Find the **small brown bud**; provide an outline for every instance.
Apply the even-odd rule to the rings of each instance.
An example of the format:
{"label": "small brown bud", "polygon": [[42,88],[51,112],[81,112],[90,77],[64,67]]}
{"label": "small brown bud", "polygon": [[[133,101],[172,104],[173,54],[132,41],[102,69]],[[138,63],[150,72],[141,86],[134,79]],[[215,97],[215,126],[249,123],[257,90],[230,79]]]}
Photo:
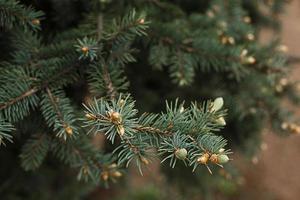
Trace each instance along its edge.
{"label": "small brown bud", "polygon": [[83,168],[83,172],[86,176],[88,174],[88,170],[86,166]]}
{"label": "small brown bud", "polygon": [[248,33],[246,37],[249,41],[253,41],[255,38],[254,34],[250,33],[249,34]]}
{"label": "small brown bud", "polygon": [[232,37],[228,37],[228,43],[232,45],[236,44],[235,43],[235,39]]}
{"label": "small brown bud", "polygon": [[212,163],[217,164],[218,162],[218,155],[216,154],[212,154],[209,159]]}
{"label": "small brown bud", "polygon": [[243,19],[244,22],[248,24],[251,23],[252,20],[251,19],[249,16],[245,16]]}
{"label": "small brown bud", "polygon": [[253,64],[257,61],[256,60],[253,56],[249,56],[246,61],[247,61],[248,64]]}
{"label": "small brown bud", "polygon": [[116,178],[118,178],[122,176],[122,173],[118,171],[114,171],[111,175]]}
{"label": "small brown bud", "polygon": [[221,39],[221,43],[223,44],[227,44],[228,40],[228,37],[224,36],[222,36]]}
{"label": "small brown bud", "polygon": [[287,122],[283,122],[281,125],[281,127],[283,130],[287,130],[289,126],[289,125]]}
{"label": "small brown bud", "polygon": [[145,20],[145,18],[144,20],[143,18],[139,20],[140,25],[141,24],[144,24]]}
{"label": "small brown bud", "polygon": [[87,53],[89,50],[90,49],[86,46],[82,47],[81,49],[83,53]]}
{"label": "small brown bud", "polygon": [[288,47],[285,45],[281,45],[277,46],[276,50],[280,52],[284,53],[288,52]]}
{"label": "small brown bud", "polygon": [[107,181],[109,177],[109,173],[106,171],[105,171],[101,173],[101,178],[103,181]]}
{"label": "small brown bud", "polygon": [[198,163],[203,164],[207,164],[209,157],[210,157],[208,153],[204,153],[204,154],[200,156],[197,160]]}
{"label": "small brown bud", "polygon": [[122,122],[122,118],[120,113],[116,112],[111,110],[111,111],[108,112],[108,116],[109,116],[112,122],[118,124]]}
{"label": "small brown bud", "polygon": [[296,126],[296,128],[295,128],[293,133],[296,134],[300,134],[300,126]]}
{"label": "small brown bud", "polygon": [[300,134],[300,126],[297,125],[293,123],[289,125],[289,130],[292,132],[290,133],[296,134]]}
{"label": "small brown bud", "polygon": [[281,78],[279,82],[282,86],[287,86],[288,84],[288,79],[286,78]]}
{"label": "small brown bud", "polygon": [[141,155],[140,159],[143,164],[148,165],[149,164],[149,160],[142,156]]}
{"label": "small brown bud", "polygon": [[242,58],[246,56],[248,54],[248,50],[247,49],[243,49],[240,55]]}
{"label": "small brown bud", "polygon": [[113,164],[109,165],[109,168],[113,169],[111,168],[116,168],[117,166],[117,164],[115,163],[111,163]]}
{"label": "small brown bud", "polygon": [[65,129],[65,130],[68,135],[72,135],[73,133],[73,129],[69,126],[68,125]]}
{"label": "small brown bud", "polygon": [[30,22],[32,22],[32,24],[37,26],[40,25],[40,20],[38,19],[34,19]]}

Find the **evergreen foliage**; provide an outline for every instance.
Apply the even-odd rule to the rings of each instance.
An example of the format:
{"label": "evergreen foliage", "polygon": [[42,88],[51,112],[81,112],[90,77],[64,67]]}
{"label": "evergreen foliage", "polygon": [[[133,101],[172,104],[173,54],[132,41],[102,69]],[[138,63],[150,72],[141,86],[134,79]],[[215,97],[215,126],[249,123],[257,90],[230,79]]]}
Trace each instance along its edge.
{"label": "evergreen foliage", "polygon": [[4,119],[0,116],[1,117],[0,120],[0,143],[1,145],[5,145],[5,140],[12,142],[12,137],[9,132],[14,130],[12,124],[9,123],[3,120]]}
{"label": "evergreen foliage", "polygon": [[[283,132],[300,133],[299,127],[288,118],[290,113],[280,106],[280,98],[287,96],[299,100],[294,94],[295,86],[287,81],[285,77],[288,71],[282,47],[277,39],[262,47],[257,38],[261,27],[267,25],[278,28],[277,20],[273,17],[281,11],[284,1],[276,0],[271,4],[259,1],[227,0],[197,1],[161,1],[155,0],[135,1],[95,0],[87,2],[83,0],[81,11],[72,23],[68,22],[61,14],[67,4],[71,16],[78,11],[72,10],[75,3],[67,0],[57,1],[52,0],[46,1],[55,7],[57,16],[51,19],[50,11],[44,8],[44,13],[32,7],[43,8],[43,3],[27,3],[33,6],[24,5],[14,0],[0,0],[0,25],[7,34],[0,36],[9,45],[3,49],[8,51],[0,58],[0,145],[15,141],[6,148],[18,148],[20,164],[25,171],[41,170],[63,165],[64,170],[75,167],[78,179],[86,181],[86,185],[98,183],[107,185],[110,181],[115,182],[121,177],[130,163],[134,162],[142,174],[143,165],[148,165],[153,158],[159,157],[162,163],[168,162],[171,168],[182,163],[197,176],[201,167],[213,174],[216,166],[223,167],[229,160],[230,149],[226,146],[228,138],[233,147],[238,146],[245,149],[248,144],[251,153],[255,152],[259,142],[257,134],[261,132],[264,122],[271,121],[275,131]],[[156,81],[166,90],[162,96],[153,95],[140,97],[140,93],[147,92],[139,78],[144,79],[151,75],[149,67],[158,77],[163,75],[161,80]],[[183,96],[188,103],[191,99],[217,98],[213,101],[194,102],[186,105],[178,100],[167,101],[164,111],[153,112],[155,104],[161,105],[164,99]],[[107,140],[101,148],[93,143],[97,135],[104,135]],[[223,96],[229,111],[223,109],[223,99],[217,96]],[[11,154],[5,153],[8,159],[16,159]],[[262,13],[259,7],[264,7],[269,13]],[[73,24],[60,29],[61,24]],[[218,134],[222,132],[226,134],[226,139]],[[222,129],[228,123],[230,128]],[[8,183],[8,176],[3,180]],[[29,194],[28,199],[35,198]],[[172,89],[168,90],[165,85]]]}
{"label": "evergreen foliage", "polygon": [[39,11],[35,11],[31,6],[25,6],[20,3],[20,2],[13,0],[1,0],[0,3],[0,25],[4,27],[11,28],[15,27],[16,26],[20,26],[26,29],[29,28],[34,29],[38,29],[39,25],[39,19],[43,16],[43,12]]}

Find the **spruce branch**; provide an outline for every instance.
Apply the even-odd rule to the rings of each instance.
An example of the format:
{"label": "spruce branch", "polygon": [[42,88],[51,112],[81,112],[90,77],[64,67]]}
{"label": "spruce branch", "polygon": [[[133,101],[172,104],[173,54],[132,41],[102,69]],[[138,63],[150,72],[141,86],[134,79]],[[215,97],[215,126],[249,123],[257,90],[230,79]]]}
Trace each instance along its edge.
{"label": "spruce branch", "polygon": [[90,143],[90,141],[85,138],[81,137],[80,140],[73,141],[69,140],[64,140],[61,138],[54,138],[54,145],[52,148],[53,153],[61,160],[72,167],[79,168],[79,172],[77,177],[79,180],[83,179],[87,181],[90,177],[93,181],[98,182],[100,174],[104,166],[101,164],[99,154]]}
{"label": "spruce branch", "polygon": [[[201,18],[203,22],[206,16],[198,15],[194,15],[190,17],[191,21],[185,20],[180,21],[186,29],[191,32],[177,30],[174,34],[168,31],[174,29],[178,25],[178,21],[168,22],[169,23],[164,22],[158,23],[149,34],[153,38],[155,38],[154,43],[156,48],[152,48],[149,57],[151,64],[160,68],[163,66],[169,66],[171,75],[177,83],[183,83],[183,79],[179,76],[182,74],[182,68],[175,67],[174,63],[180,64],[178,57],[178,51],[182,52],[191,58],[185,59],[191,63],[190,67],[184,67],[185,71],[189,70],[191,74],[194,69],[199,68],[205,72],[213,70],[228,72],[236,77],[237,80],[241,80],[240,78],[245,76],[249,73],[255,72],[267,74],[278,74],[285,71],[279,64],[283,62],[278,60],[271,63],[267,61],[271,57],[261,56],[261,46],[256,42],[252,41],[245,41],[245,38],[240,38],[239,34],[242,34],[254,32],[253,27],[241,20],[243,16],[242,12],[238,14],[231,19],[230,16],[222,21],[218,18],[211,20],[211,23],[218,25],[217,28],[205,23],[201,24]],[[237,29],[233,38],[227,31],[229,25],[227,21],[231,20],[237,21],[237,25],[229,28]],[[197,31],[199,24],[206,30],[200,33]],[[252,53],[248,55],[243,55],[243,51],[248,51]],[[222,39],[230,40],[230,44],[224,43]],[[187,82],[192,82],[192,76],[188,76]],[[274,49],[269,49],[269,51],[273,51],[277,56],[279,52],[274,52]],[[218,27],[220,22],[223,22],[221,27]],[[228,10],[226,12],[230,13],[235,11]],[[161,28],[167,29],[167,31],[162,31]],[[154,28],[161,31],[157,33]]]}
{"label": "spruce branch", "polygon": [[[78,180],[113,181],[123,175],[118,169],[135,161],[142,174],[142,165],[148,165],[153,156],[161,158],[161,162],[167,162],[174,168],[179,161],[195,170],[199,166],[204,166],[211,172],[210,166],[222,166],[229,161],[230,149],[225,149],[227,141],[223,137],[215,135],[226,125],[226,112],[223,108],[223,99],[219,98],[201,103],[192,103],[185,105],[177,100],[166,103],[166,109],[160,113],[139,113],[131,96],[121,94],[128,91],[128,83],[124,71],[127,64],[136,61],[143,65],[150,47],[149,62],[158,69],[167,66],[171,76],[179,85],[191,84],[198,68],[208,74],[202,79],[206,87],[195,94],[202,97],[213,96],[220,93],[228,98],[234,96],[232,101],[233,118],[249,123],[249,119],[243,120],[250,107],[261,108],[269,118],[278,120],[278,96],[283,95],[273,88],[277,80],[285,71],[282,67],[285,60],[272,48],[262,48],[256,41],[256,20],[252,21],[241,2],[235,0],[219,1],[212,1],[208,8],[201,8],[185,7],[184,3],[174,3],[157,0],[133,1],[122,3],[95,0],[87,7],[73,10],[83,12],[98,5],[95,9],[102,12],[80,13],[76,19],[69,15],[77,26],[71,30],[57,32],[53,23],[64,29],[65,20],[59,21],[59,15],[53,20],[49,14],[44,26],[53,28],[39,34],[32,31],[38,29],[42,16],[32,8],[23,6],[15,0],[0,0],[0,25],[9,28],[7,34],[1,34],[1,43],[8,44],[3,47],[5,52],[0,68],[0,145],[12,140],[14,123],[23,128],[27,134],[37,130],[32,128],[32,119],[43,117],[37,125],[39,134],[34,134],[25,142],[20,156],[22,167],[26,170],[38,169],[50,151],[62,162],[79,171]],[[116,147],[112,153],[105,154],[93,146],[92,139],[87,133],[102,134]],[[139,14],[133,10],[118,20],[112,19],[116,12],[125,10],[131,6],[146,10],[154,22],[151,28],[154,33],[150,33],[149,38],[136,40],[137,36],[146,36],[149,23],[144,14]],[[85,105],[85,119],[83,119],[86,129],[76,119],[77,110],[73,108],[87,94],[96,96],[95,102]],[[282,128],[298,133],[300,129],[294,124],[283,124]],[[244,79],[237,84],[230,78],[244,75]],[[135,59],[134,53],[142,49],[139,59]],[[221,83],[217,88],[209,89],[210,84]],[[252,119],[260,121],[256,116],[250,116],[250,124]],[[248,91],[257,91],[250,94],[245,88],[252,88]],[[58,1],[52,1],[54,8]],[[20,142],[27,138],[20,136]],[[193,1],[186,4],[197,5]],[[76,132],[76,137],[68,137]],[[58,35],[53,37],[49,32]],[[234,131],[240,130],[238,125]],[[247,20],[242,19],[247,15]],[[261,3],[253,3],[257,6]],[[202,11],[208,11],[205,15]]]}
{"label": "spruce branch", "polygon": [[[137,16],[136,12],[132,11],[118,22],[113,20],[113,24],[112,29],[107,31],[102,34],[103,30],[103,13],[99,12],[97,20],[97,28],[98,36],[101,35],[101,39],[99,36],[98,38],[98,42],[103,42],[105,47],[109,48],[109,52],[103,52],[99,53],[98,60],[91,65],[93,66],[89,72],[90,76],[90,80],[91,90],[97,95],[97,93],[105,91],[108,96],[112,99],[116,98],[117,93],[118,94],[119,90],[123,90],[127,89],[128,83],[124,77],[123,68],[126,63],[133,62],[136,60],[132,55],[133,49],[130,48],[133,39],[137,36],[145,35],[144,30],[148,27],[145,25],[149,22],[145,22],[144,15]],[[82,48],[84,45],[82,44],[78,46],[78,49]],[[115,35],[115,38],[110,36]]]}
{"label": "spruce branch", "polygon": [[26,7],[18,2],[20,1],[10,0],[1,0],[0,3],[0,25],[6,27],[11,28],[15,26],[23,26],[26,30],[28,27],[34,29],[32,30],[39,29],[40,21],[40,20],[44,14],[40,11],[34,11],[32,7]]}
{"label": "spruce branch", "polygon": [[[195,54],[200,55],[200,56],[205,58],[206,57],[208,58],[219,59],[230,62],[234,62],[241,63],[241,58],[237,56],[230,55],[216,54],[215,53],[213,54],[208,52],[204,49],[196,48],[190,44],[187,44],[183,43],[177,44],[172,38],[168,37],[164,37],[160,38],[162,44],[165,44],[171,47],[175,47],[187,53]],[[183,41],[189,41],[191,40],[189,37],[188,39],[184,39]]]}
{"label": "spruce branch", "polygon": [[86,181],[91,180],[96,183],[101,183],[107,184],[109,180],[114,182],[122,176],[122,174],[119,170],[119,166],[115,162],[115,160],[110,153],[104,154],[97,149],[95,147],[91,142],[91,138],[86,137],[84,134],[80,134],[78,139],[74,140],[67,140],[67,141],[57,137],[53,138],[53,145],[51,149],[56,156],[63,162],[69,165],[74,168],[79,169],[77,179]]}
{"label": "spruce branch", "polygon": [[76,121],[75,118],[74,111],[72,107],[68,98],[67,98],[62,90],[55,90],[53,94],[49,87],[46,87],[46,96],[44,93],[41,103],[41,110],[43,115],[47,122],[50,127],[53,126],[53,130],[56,132],[57,130],[57,135],[58,137],[62,137],[66,140],[69,137],[74,136],[74,134],[77,134],[77,127],[75,126],[74,125]]}
{"label": "spruce branch", "polygon": [[26,171],[33,170],[37,169],[42,163],[46,156],[49,148],[50,146],[50,141],[49,137],[45,134],[37,134],[30,139],[26,142],[22,149],[22,153],[20,155],[21,161],[21,165]]}
{"label": "spruce branch", "polygon": [[108,42],[109,43],[113,44],[117,44],[130,41],[134,39],[136,35],[141,36],[146,35],[145,31],[148,27],[149,22],[145,20],[145,14],[141,13],[138,17],[135,10],[133,10],[130,12],[120,20],[113,20],[112,23],[111,30],[104,32],[104,37]]}
{"label": "spruce branch", "polygon": [[[212,103],[205,103],[200,107],[196,104],[192,104],[191,108],[185,109],[176,100],[174,104],[167,104],[167,112],[160,115],[144,114],[137,119],[137,111],[134,107],[134,103],[129,96],[125,96],[121,94],[118,99],[107,101],[102,98],[99,101],[95,100],[93,104],[85,105],[86,111],[86,119],[84,119],[86,126],[90,127],[90,132],[95,134],[100,133],[104,133],[113,144],[117,135],[122,142],[114,151],[115,153],[119,152],[118,156],[120,164],[126,161],[126,166],[128,166],[129,162],[135,158],[137,161],[139,170],[141,171],[141,164],[150,162],[147,160],[149,149],[154,148],[163,154],[169,154],[163,161],[171,158],[171,166],[174,167],[176,163],[176,159],[181,159],[182,157],[173,153],[185,152],[189,150],[178,150],[185,148],[190,150],[193,154],[206,151],[210,153],[209,155],[215,154],[219,155],[218,151],[223,148],[226,144],[225,140],[221,137],[215,136],[212,132],[220,130],[224,125],[224,111],[220,110],[223,104],[222,100],[217,99]],[[199,138],[192,141],[188,140],[194,137]],[[194,156],[193,160],[198,160]],[[221,164],[216,161],[215,164]]]}
{"label": "spruce branch", "polygon": [[[64,69],[46,80],[41,83],[40,86],[31,87],[33,88],[27,90],[20,95],[16,97],[10,99],[6,102],[0,103],[0,110],[4,110],[10,106],[16,104],[24,99],[31,96],[35,94],[41,90],[47,87],[52,83],[54,83],[60,79],[63,76],[67,74],[71,71],[74,70],[73,66]],[[36,80],[35,77],[34,80]],[[32,78],[31,80],[33,80]]]}

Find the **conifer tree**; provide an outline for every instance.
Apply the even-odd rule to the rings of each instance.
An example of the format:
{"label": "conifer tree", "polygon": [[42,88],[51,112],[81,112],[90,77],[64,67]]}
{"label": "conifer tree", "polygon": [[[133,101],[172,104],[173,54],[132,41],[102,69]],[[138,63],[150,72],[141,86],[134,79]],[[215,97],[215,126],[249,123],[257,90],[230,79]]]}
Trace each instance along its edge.
{"label": "conifer tree", "polygon": [[[2,183],[0,195],[6,199],[80,199],[96,185],[107,186],[125,176],[128,167],[132,162],[141,173],[157,157],[163,165],[167,165],[166,173],[182,170],[182,166],[193,173],[195,180],[204,169],[210,175],[230,161],[231,147],[244,150],[251,156],[260,144],[260,132],[270,121],[276,132],[300,133],[299,127],[279,101],[286,96],[297,102],[298,98],[294,92],[297,86],[286,79],[288,71],[284,48],[278,39],[262,46],[257,38],[261,27],[269,26],[277,30],[279,26],[276,16],[282,10],[284,0],[266,1],[219,0],[205,1],[168,1],[150,0],[136,1],[94,0],[90,1],[52,0],[41,2],[32,1],[0,0],[0,40],[2,52],[0,64],[0,130],[1,158],[4,165],[0,172]],[[94,144],[100,134],[105,137],[103,145]],[[38,187],[41,192],[32,193],[32,187]]]}

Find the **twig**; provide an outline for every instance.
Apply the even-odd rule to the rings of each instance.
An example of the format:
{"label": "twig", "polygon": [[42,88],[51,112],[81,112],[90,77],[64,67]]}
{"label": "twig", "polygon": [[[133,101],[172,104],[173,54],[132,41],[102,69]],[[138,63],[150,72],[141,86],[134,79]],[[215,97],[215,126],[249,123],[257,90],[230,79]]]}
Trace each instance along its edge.
{"label": "twig", "polygon": [[38,87],[34,87],[30,89],[19,96],[10,100],[7,102],[0,104],[0,110],[2,110],[18,102],[18,101],[22,101],[21,100],[34,94],[39,91]]}
{"label": "twig", "polygon": [[[154,133],[162,135],[167,135],[169,136],[174,134],[170,131],[166,130],[161,130],[161,129],[149,126],[140,125],[140,124],[135,127],[133,127],[134,130],[143,132],[147,132]],[[99,115],[99,114],[95,116],[95,120],[99,120],[112,121],[109,118],[103,115]],[[118,124],[115,125],[122,125],[118,123]]]}
{"label": "twig", "polygon": [[[103,78],[106,85],[108,92],[109,97],[110,95],[110,99],[114,99],[116,95],[116,92],[112,82],[111,79],[107,66],[106,62],[102,67],[103,74]],[[103,27],[103,14],[100,12],[98,16],[97,23],[97,29],[98,41],[100,41],[102,37]]]}
{"label": "twig", "polygon": [[65,128],[66,127],[68,126],[66,122],[64,122],[62,113],[61,113],[58,104],[57,106],[57,101],[56,101],[54,96],[53,95],[51,91],[47,86],[46,89],[46,90],[49,97],[51,103],[55,111],[56,112],[59,119]]}
{"label": "twig", "polygon": [[41,90],[45,88],[49,85],[51,79],[51,81],[53,81],[57,79],[62,75],[66,74],[67,73],[73,69],[73,67],[69,67],[62,71],[43,83],[40,87],[34,87],[25,92],[19,96],[12,99],[7,102],[0,104],[0,110],[2,110],[20,101],[25,98],[30,96]]}
{"label": "twig", "polygon": [[102,37],[103,27],[103,14],[100,12],[98,16],[97,23],[97,31],[98,41],[100,41]]}
{"label": "twig", "polygon": [[106,85],[107,91],[108,89],[108,94],[111,100],[115,99],[116,95],[116,91],[111,80],[110,73],[109,75],[108,69],[106,64],[104,64],[103,67],[102,72],[103,70],[103,78]]}

